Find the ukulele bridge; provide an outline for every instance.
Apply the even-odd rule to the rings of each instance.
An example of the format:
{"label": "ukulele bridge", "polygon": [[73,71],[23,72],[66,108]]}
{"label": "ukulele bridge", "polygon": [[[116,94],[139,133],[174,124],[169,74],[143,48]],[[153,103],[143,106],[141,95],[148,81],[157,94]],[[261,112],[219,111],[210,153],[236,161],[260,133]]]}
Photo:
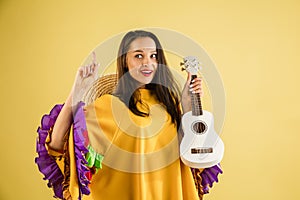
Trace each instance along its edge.
{"label": "ukulele bridge", "polygon": [[213,148],[192,148],[191,150],[191,154],[196,154],[209,153],[213,153]]}

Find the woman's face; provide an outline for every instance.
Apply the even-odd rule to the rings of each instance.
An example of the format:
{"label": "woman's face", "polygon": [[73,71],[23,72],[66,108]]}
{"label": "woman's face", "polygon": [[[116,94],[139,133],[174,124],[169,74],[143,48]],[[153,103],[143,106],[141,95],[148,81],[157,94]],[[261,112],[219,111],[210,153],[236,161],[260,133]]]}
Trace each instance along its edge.
{"label": "woman's face", "polygon": [[149,37],[139,37],[132,41],[129,47],[129,49],[126,56],[126,60],[129,72],[131,76],[132,77],[143,85],[151,82],[155,74],[158,65],[157,58],[156,46],[154,40]]}

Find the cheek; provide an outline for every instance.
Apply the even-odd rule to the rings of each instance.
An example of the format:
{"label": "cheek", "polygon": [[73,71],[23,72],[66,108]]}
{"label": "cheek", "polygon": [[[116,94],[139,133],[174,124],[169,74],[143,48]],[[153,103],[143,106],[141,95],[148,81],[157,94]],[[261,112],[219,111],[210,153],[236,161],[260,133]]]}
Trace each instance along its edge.
{"label": "cheek", "polygon": [[136,64],[134,63],[128,63],[128,66],[127,64],[129,72],[134,72],[138,70],[138,68]]}
{"label": "cheek", "polygon": [[158,63],[157,63],[153,65],[154,67],[153,66],[155,72],[156,70],[157,72],[158,67]]}
{"label": "cheek", "polygon": [[136,66],[139,66],[135,63],[131,61],[127,62],[128,71],[131,76],[134,77],[137,75],[138,71],[139,68]]}
{"label": "cheek", "polygon": [[126,61],[129,72],[131,70],[135,70],[137,68],[138,64],[138,62],[137,64],[134,60],[130,59],[127,59]]}

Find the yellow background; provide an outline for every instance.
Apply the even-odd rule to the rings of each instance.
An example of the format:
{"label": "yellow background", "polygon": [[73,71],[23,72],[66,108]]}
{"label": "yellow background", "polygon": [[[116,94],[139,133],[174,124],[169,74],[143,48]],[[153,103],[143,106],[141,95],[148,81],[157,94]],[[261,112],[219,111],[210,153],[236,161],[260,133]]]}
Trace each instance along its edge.
{"label": "yellow background", "polygon": [[299,181],[300,157],[299,143],[300,137],[299,80],[300,68],[299,49],[300,41],[300,4],[297,0],[242,1],[238,0],[200,1],[155,1],[120,1],[112,0],[108,1],[52,0],[45,1],[39,0],[16,1],[12,0],[0,0],[0,58],[1,116],[0,149],[1,155],[0,178],[0,200],[27,199],[52,199],[52,191],[48,189],[34,163],[36,130],[43,114],[49,112],[53,104],[64,102],[71,88],[77,68],[96,45],[115,34],[140,27],[160,27],[175,30],[192,38],[200,44],[214,60],[222,77],[226,92],[226,118],[222,134],[226,147],[225,155],[222,164],[225,173],[220,176],[220,182],[214,186],[210,194],[205,196],[205,200],[222,199],[238,200],[259,199],[300,199]]}

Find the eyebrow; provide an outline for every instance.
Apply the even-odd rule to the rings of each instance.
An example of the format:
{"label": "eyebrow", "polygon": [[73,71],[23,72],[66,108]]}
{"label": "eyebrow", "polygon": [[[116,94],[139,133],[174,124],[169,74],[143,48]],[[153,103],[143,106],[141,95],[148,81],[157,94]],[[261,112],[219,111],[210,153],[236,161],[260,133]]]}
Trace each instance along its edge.
{"label": "eyebrow", "polygon": [[[132,53],[139,52],[144,52],[144,51],[140,49],[136,49],[138,50],[130,51],[128,52],[134,52]],[[158,50],[154,49],[156,50],[152,50],[151,52],[156,52]]]}

